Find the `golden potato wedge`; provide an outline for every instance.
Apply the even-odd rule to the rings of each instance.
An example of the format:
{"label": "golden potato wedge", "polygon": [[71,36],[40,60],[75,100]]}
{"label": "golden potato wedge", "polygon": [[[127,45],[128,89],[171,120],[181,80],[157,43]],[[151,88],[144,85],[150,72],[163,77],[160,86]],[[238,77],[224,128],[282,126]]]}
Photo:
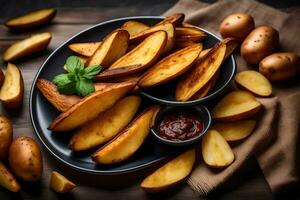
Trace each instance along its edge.
{"label": "golden potato wedge", "polygon": [[205,49],[201,51],[199,55],[198,60],[202,59],[204,56],[208,54],[208,52],[212,49],[210,48],[206,49]]}
{"label": "golden potato wedge", "polygon": [[229,145],[226,141],[217,130],[210,129],[204,136],[202,140],[201,146],[203,159],[206,164],[212,167],[214,167],[219,168],[228,166],[234,161],[235,157],[233,152]]}
{"label": "golden potato wedge", "polygon": [[176,88],[175,95],[177,100],[182,101],[186,101],[188,100],[196,93],[206,84],[211,80],[220,67],[223,61],[225,55],[226,49],[226,45],[222,43],[218,43],[201,61],[200,63],[190,70],[185,74],[183,76],[178,83]]}
{"label": "golden potato wedge", "polygon": [[196,62],[200,52],[201,52],[202,48],[202,44],[197,44],[190,46],[180,50],[166,57],[153,66],[146,73],[138,82],[138,86],[142,88],[146,88],[156,86],[162,84],[175,78],[179,76],[188,70]]}
{"label": "golden potato wedge", "polygon": [[13,138],[13,128],[12,123],[8,118],[3,115],[0,115],[0,152],[0,160],[5,160],[3,159],[7,158],[8,153],[10,145],[11,145]]}
{"label": "golden potato wedge", "polygon": [[175,32],[176,37],[176,41],[188,41],[199,42],[206,38],[206,33],[202,31],[201,30],[194,27],[176,27]]}
{"label": "golden potato wedge", "polygon": [[55,171],[54,170],[51,174],[50,183],[50,188],[54,191],[58,193],[65,193],[69,192],[77,186],[73,183],[73,182],[69,180],[65,177],[59,173]]}
{"label": "golden potato wedge", "polygon": [[190,40],[185,40],[187,41],[181,40],[176,40],[175,38],[175,42],[174,46],[176,49],[180,49],[185,48],[192,45],[196,44],[196,43]]}
{"label": "golden potato wedge", "polygon": [[102,42],[87,42],[85,43],[75,43],[68,45],[69,49],[78,54],[84,56],[89,57],[93,55],[99,47],[100,46]]}
{"label": "golden potato wedge", "polygon": [[152,122],[152,118],[158,107],[154,106],[147,109],[141,114],[130,124],[114,139],[110,142],[95,152],[92,156],[93,161],[97,163],[104,164],[112,164],[120,162],[125,160],[135,153],[142,144],[148,135],[150,131],[150,127]]}
{"label": "golden potato wedge", "polygon": [[183,13],[177,13],[170,16],[167,16],[167,17],[157,24],[158,25],[164,24],[167,23],[171,23],[175,26],[180,26],[184,20],[185,16]]}
{"label": "golden potato wedge", "polygon": [[260,73],[256,71],[252,70],[248,70],[240,72],[235,76],[235,82],[244,89],[245,89],[259,96],[270,96],[272,93],[272,86],[268,79]]}
{"label": "golden potato wedge", "polygon": [[131,36],[139,33],[149,28],[149,26],[145,24],[134,20],[132,20],[125,22],[121,27],[121,29],[127,30],[130,35]]}
{"label": "golden potato wedge", "polygon": [[261,109],[262,105],[251,93],[244,91],[237,90],[239,91],[234,91],[228,94],[218,102],[216,106],[214,107],[212,111],[212,115],[213,119],[223,121],[235,121],[247,118],[253,115],[259,111]]}
{"label": "golden potato wedge", "polygon": [[140,71],[144,69],[144,66],[140,64],[138,65],[131,66],[116,68],[112,69],[108,69],[102,72],[101,72],[94,77],[94,80],[98,81],[111,79],[112,78],[116,78],[128,76],[134,74],[135,74]]}
{"label": "golden potato wedge", "polygon": [[97,116],[94,120],[90,121],[84,125],[77,131],[75,133],[72,137],[69,146],[73,151],[80,151],[90,149],[104,143],[108,141],[118,134],[123,128],[125,128],[132,119],[137,111],[141,102],[141,98],[138,96],[129,96],[122,99],[109,109]]}
{"label": "golden potato wedge", "polygon": [[8,62],[7,69],[5,75],[5,79],[0,92],[0,101],[1,99],[3,105],[7,108],[18,108],[22,105],[23,101],[24,89],[24,85],[23,78],[21,72],[16,65],[9,63]]}
{"label": "golden potato wedge", "polygon": [[11,61],[16,60],[35,53],[42,51],[42,50],[46,49],[52,38],[51,33],[47,32],[43,33],[41,33],[33,35],[23,40],[17,42],[13,44],[4,52],[3,56],[3,60],[6,61]]}
{"label": "golden potato wedge", "polygon": [[49,8],[45,9],[37,10],[15,18],[7,20],[4,24],[7,27],[13,30],[27,30],[43,25],[48,23],[55,17],[56,13],[56,9],[52,8]]}
{"label": "golden potato wedge", "polygon": [[65,112],[60,114],[49,126],[48,129],[54,131],[66,131],[74,129],[86,123],[86,122],[95,118],[102,112],[108,109],[112,106],[129,91],[135,87],[136,83],[131,81],[127,81],[129,82],[125,82],[111,85],[111,86],[95,92],[88,96],[84,98]]}
{"label": "golden potato wedge", "polygon": [[86,63],[87,66],[94,65],[100,65],[103,67],[107,67],[117,60],[125,54],[128,47],[129,37],[129,33],[125,30],[119,29],[106,36],[103,41],[99,47]]}
{"label": "golden potato wedge", "polygon": [[194,162],[195,164],[196,154],[195,149],[191,149],[181,154],[165,164],[161,167],[145,178],[142,182],[140,186],[146,191],[149,192],[158,192],[162,190],[167,189],[179,183],[187,177],[191,172],[193,168]]}
{"label": "golden potato wedge", "polygon": [[161,54],[165,46],[167,40],[167,36],[166,32],[162,31],[157,31],[148,37],[134,49],[126,54],[114,63],[109,67],[109,70],[124,67],[130,67],[138,65],[142,65],[143,67],[139,69],[142,70],[148,67],[154,63],[158,58]]}
{"label": "golden potato wedge", "polygon": [[21,188],[17,180],[16,179],[6,166],[0,161],[0,186],[1,186],[12,192],[19,192]]}
{"label": "golden potato wedge", "polygon": [[217,130],[224,138],[227,141],[237,141],[245,138],[249,136],[253,131],[255,127],[256,123],[256,121],[252,120],[239,120],[241,121],[223,123],[221,122],[214,124],[212,128],[213,129]]}

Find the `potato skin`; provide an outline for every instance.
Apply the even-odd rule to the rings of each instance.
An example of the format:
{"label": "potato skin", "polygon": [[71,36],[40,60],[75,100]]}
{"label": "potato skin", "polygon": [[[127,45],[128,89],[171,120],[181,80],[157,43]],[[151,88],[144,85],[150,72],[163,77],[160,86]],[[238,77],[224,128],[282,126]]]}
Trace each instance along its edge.
{"label": "potato skin", "polygon": [[2,160],[6,158],[9,148],[12,142],[13,136],[13,129],[12,124],[9,119],[2,115],[0,115],[0,160]]}
{"label": "potato skin", "polygon": [[300,70],[300,60],[299,56],[292,52],[286,52],[284,53],[275,53],[270,55],[266,57],[260,62],[259,67],[259,72],[263,74],[267,78],[272,81],[278,81],[285,80],[296,75]]}
{"label": "potato skin", "polygon": [[2,70],[0,68],[0,88],[1,88],[4,82],[5,76]]}
{"label": "potato skin", "polygon": [[240,42],[242,42],[247,36],[255,27],[255,23],[253,17],[250,15],[246,13],[235,13],[228,16],[222,21],[219,30],[220,28],[220,33],[224,39],[225,38],[231,37],[236,39]]}
{"label": "potato skin", "polygon": [[8,158],[10,167],[14,174],[24,181],[33,182],[38,180],[41,178],[43,169],[43,165],[41,152],[38,144],[32,138],[25,136],[18,136],[13,142],[10,147],[9,152],[9,156]]}
{"label": "potato skin", "polygon": [[247,63],[252,64],[257,64],[265,57],[269,55],[274,52],[279,43],[279,35],[278,31],[273,28],[269,26],[260,26],[255,29],[248,35],[244,41],[241,46],[241,54]]}

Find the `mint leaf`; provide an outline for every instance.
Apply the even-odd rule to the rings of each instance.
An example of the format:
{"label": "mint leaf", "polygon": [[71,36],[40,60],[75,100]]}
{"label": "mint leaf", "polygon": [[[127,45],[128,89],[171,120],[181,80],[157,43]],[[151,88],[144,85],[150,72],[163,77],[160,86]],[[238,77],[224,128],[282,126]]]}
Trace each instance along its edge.
{"label": "mint leaf", "polygon": [[61,74],[57,76],[53,79],[54,84],[56,85],[59,92],[61,93],[68,94],[72,94],[76,93],[76,82],[69,79],[67,75],[68,74]]}
{"label": "mint leaf", "polygon": [[71,73],[76,73],[77,69],[78,70],[84,69],[84,65],[81,63],[80,59],[76,56],[72,56],[68,57],[68,58],[66,62],[66,67],[68,72]]}
{"label": "mint leaf", "polygon": [[101,67],[97,65],[94,65],[90,66],[86,68],[85,67],[85,72],[83,76],[88,79],[91,79],[100,72],[101,68]]}
{"label": "mint leaf", "polygon": [[76,82],[76,86],[77,94],[84,97],[85,96],[86,96],[94,92],[95,90],[94,85],[92,81],[92,80],[81,77],[80,76],[79,81]]}

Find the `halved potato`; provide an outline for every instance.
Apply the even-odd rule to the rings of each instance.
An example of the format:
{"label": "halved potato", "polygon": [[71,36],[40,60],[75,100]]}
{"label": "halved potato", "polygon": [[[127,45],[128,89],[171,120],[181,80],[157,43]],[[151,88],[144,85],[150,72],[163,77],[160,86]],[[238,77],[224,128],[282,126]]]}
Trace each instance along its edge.
{"label": "halved potato", "polygon": [[213,125],[213,129],[217,130],[225,139],[227,141],[237,141],[243,139],[247,137],[251,134],[255,127],[256,123],[256,121],[252,120],[241,120],[239,121],[234,122],[220,123],[220,122]]}
{"label": "halved potato", "polygon": [[50,185],[51,189],[58,193],[65,193],[69,192],[77,186],[73,183],[73,182],[69,180],[65,177],[59,173],[55,171],[53,171],[51,175],[50,181]]}
{"label": "halved potato", "polygon": [[86,150],[95,147],[108,141],[116,135],[131,121],[138,109],[142,99],[138,96],[129,96],[122,99],[109,109],[99,115],[93,120],[89,122],[84,125],[77,131],[75,133],[72,137],[69,146],[73,151],[77,151]]}
{"label": "halved potato", "polygon": [[134,20],[132,20],[125,22],[121,27],[121,29],[127,30],[130,35],[131,36],[139,33],[149,28],[149,26],[145,24]]}
{"label": "halved potato", "polygon": [[177,100],[182,101],[186,101],[188,100],[204,86],[209,82],[220,67],[223,61],[225,55],[226,49],[226,45],[222,43],[218,43],[201,61],[200,63],[190,70],[185,74],[183,76],[178,83],[176,88],[175,95]]}
{"label": "halved potato", "polygon": [[120,162],[125,160],[135,153],[142,144],[149,133],[152,121],[152,118],[158,107],[154,106],[147,109],[141,114],[130,124],[114,139],[110,142],[95,152],[92,156],[93,161],[97,163],[104,164],[112,164]]}
{"label": "halved potato", "polygon": [[23,78],[21,72],[16,65],[9,63],[8,63],[6,72],[5,73],[5,79],[0,92],[0,99],[5,107],[8,108],[18,108],[22,105],[23,101],[24,89],[24,85]]}
{"label": "halved potato", "polygon": [[108,69],[100,73],[94,77],[94,80],[98,81],[111,79],[112,78],[116,78],[128,76],[134,74],[135,74],[140,71],[144,69],[144,66],[140,64],[139,65],[123,67],[111,69]]}
{"label": "halved potato", "polygon": [[48,129],[55,131],[66,131],[74,129],[86,123],[86,122],[95,118],[102,112],[110,108],[121,98],[137,84],[131,81],[127,81],[129,82],[125,82],[111,85],[111,86],[95,92],[88,96],[84,98],[65,112],[60,114],[49,126]]}
{"label": "halved potato", "polygon": [[202,48],[202,44],[196,44],[191,46],[190,46],[180,50],[166,57],[153,66],[152,66],[150,70],[146,72],[146,74],[139,80],[138,85],[139,87],[144,88],[156,86],[162,84],[175,78],[179,76],[185,72],[196,62],[200,52],[201,52]]}
{"label": "halved potato", "polygon": [[196,154],[195,149],[191,149],[181,154],[165,164],[161,167],[145,178],[142,182],[140,186],[145,190],[149,192],[157,192],[162,190],[167,189],[179,183],[187,177],[191,172],[193,168],[194,162],[195,164]]}
{"label": "halved potato", "polygon": [[12,192],[19,192],[21,188],[19,184],[16,179],[6,166],[0,161],[0,186],[1,186]]}
{"label": "halved potato", "polygon": [[125,30],[119,29],[106,36],[103,41],[99,47],[92,56],[91,56],[86,65],[88,66],[95,65],[100,65],[103,67],[107,67],[117,60],[126,53],[126,51],[128,47],[129,37],[129,33]]}
{"label": "halved potato", "polygon": [[47,48],[47,47],[50,42],[52,37],[51,33],[47,32],[43,33],[41,33],[33,35],[23,40],[17,42],[13,44],[4,52],[3,56],[3,60],[6,61],[11,61],[19,59],[24,57],[41,51]]}
{"label": "halved potato", "polygon": [[156,25],[159,25],[167,23],[171,23],[175,26],[180,26],[184,20],[185,16],[183,13],[178,13],[168,16]]}
{"label": "halved potato", "polygon": [[52,8],[47,8],[49,9],[45,9],[37,10],[15,18],[7,20],[4,24],[6,26],[11,29],[16,30],[28,30],[36,27],[42,25],[49,23],[55,16],[56,14],[56,9]]}
{"label": "halved potato", "polygon": [[212,167],[220,168],[221,167],[225,167],[229,165],[233,162],[235,157],[233,152],[229,145],[226,141],[220,134],[218,131],[210,129],[204,136],[202,140],[202,144],[201,144],[203,160],[204,160],[206,164]]}
{"label": "halved potato", "polygon": [[258,112],[261,108],[262,106],[260,102],[250,93],[245,91],[233,91],[221,99],[213,109],[212,111],[212,115],[213,119],[223,121],[235,121],[247,118],[253,115]]}
{"label": "halved potato", "polygon": [[268,79],[258,72],[253,70],[248,70],[240,72],[235,76],[235,82],[244,89],[245,89],[257,95],[262,96],[268,96],[272,94],[272,86]]}
{"label": "halved potato", "polygon": [[194,27],[176,27],[175,32],[176,37],[176,41],[188,41],[199,42],[206,38],[206,33]]}
{"label": "halved potato", "polygon": [[84,56],[88,57],[92,56],[99,47],[100,46],[102,42],[87,42],[85,43],[73,43],[69,45],[68,44],[69,49],[76,53],[81,55]]}

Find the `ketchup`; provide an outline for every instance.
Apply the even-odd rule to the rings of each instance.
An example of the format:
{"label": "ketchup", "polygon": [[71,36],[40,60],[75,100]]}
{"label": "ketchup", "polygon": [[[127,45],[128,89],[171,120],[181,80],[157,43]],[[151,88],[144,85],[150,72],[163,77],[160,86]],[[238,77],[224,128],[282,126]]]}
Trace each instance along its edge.
{"label": "ketchup", "polygon": [[177,140],[181,141],[190,139],[198,135],[203,131],[204,127],[204,125],[202,121],[198,119],[195,115],[188,113],[179,114],[173,113],[168,114],[170,115],[166,115],[160,123],[158,129],[159,135],[163,138],[170,140],[176,141]]}

